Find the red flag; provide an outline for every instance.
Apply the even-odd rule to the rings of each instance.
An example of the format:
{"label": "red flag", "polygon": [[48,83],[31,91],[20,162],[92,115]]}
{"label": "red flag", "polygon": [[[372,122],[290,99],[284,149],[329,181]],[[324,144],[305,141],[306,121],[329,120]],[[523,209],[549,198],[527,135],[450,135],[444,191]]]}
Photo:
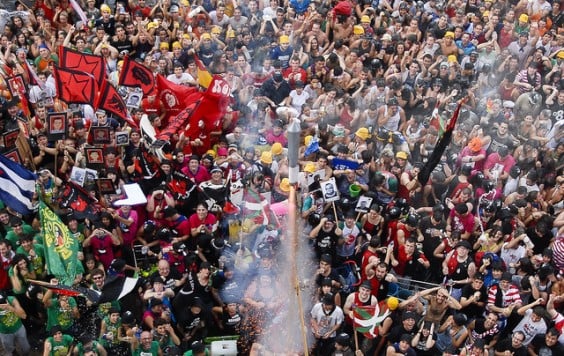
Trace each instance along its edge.
{"label": "red flag", "polygon": [[190,104],[182,111],[177,115],[171,118],[168,124],[157,136],[157,140],[163,140],[169,142],[173,135],[182,131],[191,120],[191,117],[195,109],[200,104],[199,100]]}
{"label": "red flag", "polygon": [[108,81],[104,79],[101,88],[97,101],[96,109],[102,109],[113,114],[127,122],[131,127],[138,128],[138,124],[132,119],[127,110],[126,104],[124,103],[123,99],[116,90]]}
{"label": "red flag", "polygon": [[230,100],[230,91],[229,84],[219,76],[215,76],[203,96],[200,104],[194,111],[190,119],[190,125],[185,131],[185,136],[195,138],[199,136],[201,129],[200,120],[202,120],[205,131],[210,132],[219,129],[222,125],[222,118],[225,113]]}
{"label": "red flag", "polygon": [[168,80],[163,76],[159,74],[156,79],[158,91],[158,95],[165,108],[166,112],[168,113],[168,117],[176,117],[186,106],[202,97],[204,93],[200,93],[195,87],[190,87],[176,84]]}
{"label": "red flag", "polygon": [[61,68],[85,72],[93,75],[96,80],[98,85],[101,86],[103,81],[106,76],[106,67],[104,58],[101,56],[79,52],[63,46],[59,46],[59,67]]}
{"label": "red flag", "polygon": [[98,85],[95,79],[91,74],[80,71],[54,67],[53,73],[56,84],[57,94],[60,99],[68,103],[86,104],[93,105],[98,91]]}
{"label": "red flag", "polygon": [[149,69],[143,65],[131,60],[129,56],[126,56],[120,73],[119,85],[130,87],[140,87],[144,94],[144,95],[148,95],[155,90],[155,81],[154,76],[150,69]]}
{"label": "red flag", "polygon": [[90,219],[95,219],[99,208],[95,199],[91,198],[88,192],[82,187],[71,181],[68,181],[63,184],[61,192],[57,200],[61,208],[72,210],[74,215],[79,219],[89,218]]}

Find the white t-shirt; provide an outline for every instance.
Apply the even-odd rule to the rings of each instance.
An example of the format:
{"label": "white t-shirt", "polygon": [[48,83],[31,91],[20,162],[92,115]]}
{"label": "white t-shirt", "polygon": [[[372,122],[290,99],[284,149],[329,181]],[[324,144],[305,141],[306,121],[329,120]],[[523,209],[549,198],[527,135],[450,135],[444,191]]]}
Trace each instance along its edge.
{"label": "white t-shirt", "polygon": [[500,257],[505,263],[508,268],[509,268],[510,264],[516,264],[519,260],[521,258],[526,256],[526,249],[524,246],[520,245],[515,249],[507,249],[506,247],[508,243],[504,243],[501,249]]}
{"label": "white t-shirt", "polygon": [[183,72],[180,77],[177,77],[176,74],[170,74],[166,79],[178,85],[187,84],[191,82],[195,82],[194,78],[189,74],[185,72]]}
{"label": "white t-shirt", "polygon": [[539,322],[534,322],[531,317],[533,311],[532,309],[528,309],[520,322],[512,331],[520,331],[525,334],[525,338],[522,345],[528,345],[533,339],[536,335],[541,334],[545,334],[547,330],[547,326],[545,321],[542,317]]}
{"label": "white t-shirt", "polygon": [[[344,320],[344,314],[342,310],[339,306],[335,306],[335,308],[332,313],[328,315],[323,311],[323,305],[320,301],[319,303],[315,304],[310,313],[312,318],[318,323],[319,329],[319,334],[323,335],[328,332],[338,324],[341,324]],[[329,336],[332,337],[336,337],[336,330]]]}
{"label": "white t-shirt", "polygon": [[292,100],[291,101],[291,107],[295,109],[299,112],[301,113],[302,107],[310,97],[309,93],[304,90],[303,89],[301,95],[297,93],[297,91],[296,90],[292,90],[289,95]]}

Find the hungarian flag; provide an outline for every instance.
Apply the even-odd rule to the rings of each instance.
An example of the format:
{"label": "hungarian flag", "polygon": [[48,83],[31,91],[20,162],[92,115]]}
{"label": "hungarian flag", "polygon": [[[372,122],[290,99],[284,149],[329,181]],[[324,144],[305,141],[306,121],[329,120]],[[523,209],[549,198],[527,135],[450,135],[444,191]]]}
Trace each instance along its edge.
{"label": "hungarian flag", "polygon": [[91,74],[95,79],[98,85],[101,86],[103,81],[106,76],[106,67],[104,58],[101,56],[80,52],[60,45],[59,50],[59,68],[65,69],[79,71]]}
{"label": "hungarian flag", "polygon": [[55,80],[58,97],[67,103],[86,104],[93,105],[98,91],[98,85],[94,76],[88,73],[81,71],[54,67],[53,73]]}
{"label": "hungarian flag", "polygon": [[104,79],[101,85],[100,91],[97,100],[96,109],[102,109],[106,111],[111,113],[117,117],[127,122],[129,126],[134,128],[138,128],[137,123],[132,119],[122,98],[114,87],[105,79]]}
{"label": "hungarian flag", "polygon": [[140,64],[133,60],[127,55],[124,59],[122,69],[120,73],[119,81],[119,85],[130,87],[140,87],[144,95],[148,95],[152,93],[155,89],[155,79],[153,74],[150,69],[141,64]]}
{"label": "hungarian flag", "polygon": [[59,206],[64,209],[69,209],[73,210],[73,214],[79,219],[90,218],[88,219],[96,220],[96,215],[98,210],[97,201],[89,196],[88,192],[83,188],[77,184],[71,181],[69,181],[64,183],[61,189],[61,193],[58,199]]}
{"label": "hungarian flag", "polygon": [[212,75],[210,73],[204,64],[195,53],[194,57],[197,68],[198,84],[204,88],[208,88],[210,85],[213,79]]}
{"label": "hungarian flag", "polygon": [[199,92],[197,88],[176,84],[168,80],[163,76],[159,74],[156,78],[156,80],[158,91],[158,95],[165,108],[166,111],[169,117],[176,117],[186,106],[202,97],[203,93]]}
{"label": "hungarian flag", "polygon": [[421,186],[425,186],[427,183],[431,174],[431,173],[440,161],[443,154],[447,147],[450,143],[452,138],[452,133],[456,124],[462,104],[466,101],[462,99],[458,104],[457,108],[453,113],[447,126],[444,132],[438,141],[435,148],[429,157],[427,161],[418,174],[417,178]]}
{"label": "hungarian flag", "polygon": [[386,305],[382,304],[382,310],[378,304],[374,306],[357,306],[353,308],[354,319],[353,319],[355,330],[363,334],[368,338],[374,338],[378,336],[378,328],[377,328],[390,313]]}
{"label": "hungarian flag", "polygon": [[73,237],[68,228],[52,210],[42,201],[40,201],[39,211],[42,228],[43,243],[45,250],[46,260],[48,273],[52,274],[64,285],[71,286],[73,283],[78,270],[78,240]]}

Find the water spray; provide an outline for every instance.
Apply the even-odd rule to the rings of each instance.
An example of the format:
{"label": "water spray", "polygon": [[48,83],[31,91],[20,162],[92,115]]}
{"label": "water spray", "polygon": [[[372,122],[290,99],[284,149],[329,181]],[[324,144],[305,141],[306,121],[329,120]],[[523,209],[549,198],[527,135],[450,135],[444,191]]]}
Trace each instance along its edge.
{"label": "water spray", "polygon": [[288,216],[289,227],[288,231],[291,250],[291,257],[290,261],[292,269],[292,273],[290,283],[295,290],[298,305],[298,309],[303,346],[304,355],[308,356],[307,330],[305,324],[304,315],[304,311],[301,294],[301,286],[298,274],[298,260],[297,256],[299,243],[298,238],[298,226],[297,187],[299,170],[298,159],[298,152],[300,140],[300,124],[299,120],[294,118],[291,121],[287,129],[288,145],[288,155],[289,171],[290,191],[288,205],[289,205]]}

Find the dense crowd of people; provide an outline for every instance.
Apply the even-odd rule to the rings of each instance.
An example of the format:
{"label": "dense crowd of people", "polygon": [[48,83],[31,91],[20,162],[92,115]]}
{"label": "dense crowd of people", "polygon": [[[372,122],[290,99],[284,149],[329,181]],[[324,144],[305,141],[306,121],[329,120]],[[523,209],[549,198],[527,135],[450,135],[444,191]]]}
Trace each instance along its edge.
{"label": "dense crowd of people", "polygon": [[[78,243],[80,267],[74,285],[84,292],[72,297],[52,287],[60,283],[47,264],[39,213],[22,215],[6,200],[0,211],[0,342],[4,356],[39,350],[45,355],[209,355],[211,340],[237,335],[237,352],[242,355],[301,354],[304,347],[282,341],[285,329],[298,329],[300,325],[285,325],[282,316],[291,309],[280,290],[289,287],[280,278],[291,237],[288,233],[288,195],[296,187],[300,238],[312,255],[300,269],[311,270],[311,285],[303,288],[308,349],[317,355],[555,355],[564,351],[564,85],[564,19],[561,2],[544,0],[355,1],[269,0],[131,0],[127,2],[91,0],[21,0],[0,14],[1,152],[38,174],[36,198],[58,213]],[[124,58],[134,60],[175,84],[204,89],[204,70],[223,79],[230,87],[230,103],[216,128],[200,120],[196,137],[179,130],[158,154],[139,122],[146,117],[157,135],[175,118],[158,94],[119,85]],[[61,47],[104,57],[106,77],[123,97],[134,124],[91,105],[62,102],[53,73]],[[124,276],[139,277],[133,291],[121,299],[96,303],[83,290],[103,295],[110,282]],[[454,116],[458,119],[449,143],[426,183],[420,182],[419,173],[428,168],[438,141]],[[367,319],[357,307],[376,306],[385,314],[371,334],[355,331],[355,323]],[[299,184],[290,185],[288,151],[299,150]],[[300,147],[288,147],[287,127],[299,119]],[[142,190],[147,203],[128,203],[127,188],[136,183]],[[69,191],[84,191],[83,204],[69,204]]]}

